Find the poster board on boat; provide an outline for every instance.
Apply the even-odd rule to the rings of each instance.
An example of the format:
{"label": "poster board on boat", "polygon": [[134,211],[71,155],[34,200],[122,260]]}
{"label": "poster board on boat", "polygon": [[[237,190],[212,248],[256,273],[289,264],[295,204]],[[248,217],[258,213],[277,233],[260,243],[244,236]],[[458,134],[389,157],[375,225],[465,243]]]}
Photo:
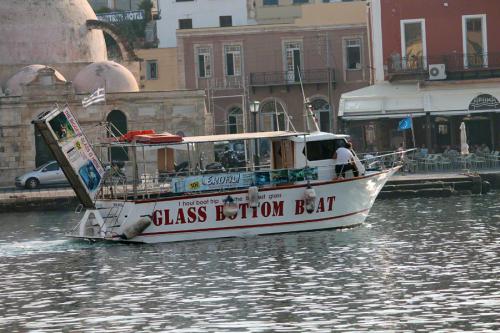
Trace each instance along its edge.
{"label": "poster board on boat", "polygon": [[253,185],[260,186],[285,184],[299,181],[318,180],[318,167],[294,169],[286,169],[270,170],[250,172],[228,173],[210,174],[182,177],[177,177],[172,180],[172,188],[174,192],[179,193],[198,191],[219,190],[234,188],[247,188]]}
{"label": "poster board on boat", "polygon": [[237,172],[235,173],[231,173],[209,174],[192,176],[181,178],[174,178],[172,182],[174,191],[178,193],[197,191],[218,190],[222,189],[248,187],[251,186],[253,182],[253,172]]}
{"label": "poster board on boat", "polygon": [[88,208],[93,207],[95,198],[100,188],[105,171],[102,165],[76,119],[67,105],[63,108],[57,108],[40,116],[34,123],[40,131],[44,139],[58,162],[83,205]]}

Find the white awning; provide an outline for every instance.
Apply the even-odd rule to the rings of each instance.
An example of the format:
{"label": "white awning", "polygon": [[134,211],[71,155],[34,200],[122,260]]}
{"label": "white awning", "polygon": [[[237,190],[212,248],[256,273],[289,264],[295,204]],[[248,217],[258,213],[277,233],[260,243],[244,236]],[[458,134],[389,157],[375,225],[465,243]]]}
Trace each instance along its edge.
{"label": "white awning", "polygon": [[270,132],[253,132],[233,134],[210,135],[204,136],[200,136],[184,137],[182,143],[182,144],[191,143],[198,143],[217,142],[226,141],[245,140],[262,139],[266,138],[270,139],[277,138],[283,138],[301,136],[305,135],[306,133],[299,132],[279,131],[274,131]]}
{"label": "white awning", "polygon": [[148,144],[148,143],[113,142],[101,143],[94,145],[97,146],[106,146],[139,147],[147,150],[156,149],[168,148],[186,150],[189,144],[205,143],[224,142],[243,140],[265,139],[286,138],[290,138],[307,135],[303,132],[279,131],[272,131],[270,132],[255,132],[232,134],[211,135],[199,136],[183,137],[181,142]]}
{"label": "white awning", "polygon": [[460,115],[489,112],[500,112],[500,109],[484,110],[469,110],[469,106],[472,100],[481,94],[489,94],[500,100],[500,85],[494,82],[481,84],[475,83],[468,84],[463,81],[459,83],[453,82],[433,82],[422,85],[415,83],[381,83],[346,93],[342,94],[339,105],[339,116],[347,120],[357,120],[387,118],[404,118],[410,114],[414,117],[422,116],[428,113],[432,115]]}

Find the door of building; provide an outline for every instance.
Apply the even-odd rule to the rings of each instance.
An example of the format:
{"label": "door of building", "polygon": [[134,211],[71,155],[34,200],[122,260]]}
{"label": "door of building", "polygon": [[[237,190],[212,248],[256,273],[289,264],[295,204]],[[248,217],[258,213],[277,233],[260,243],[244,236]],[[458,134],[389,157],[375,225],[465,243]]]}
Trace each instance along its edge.
{"label": "door of building", "polygon": [[487,144],[489,147],[491,144],[491,135],[489,119],[487,117],[479,116],[467,118],[466,117],[465,122],[467,133],[467,138],[469,146],[476,145]]}
{"label": "door of building", "polygon": [[[122,111],[118,110],[112,110],[107,117],[107,121],[109,122],[114,136],[119,136],[123,134],[127,133],[127,119],[125,115]],[[114,162],[117,161],[128,161],[128,152],[126,148],[120,147],[111,147],[111,153],[110,160]]]}

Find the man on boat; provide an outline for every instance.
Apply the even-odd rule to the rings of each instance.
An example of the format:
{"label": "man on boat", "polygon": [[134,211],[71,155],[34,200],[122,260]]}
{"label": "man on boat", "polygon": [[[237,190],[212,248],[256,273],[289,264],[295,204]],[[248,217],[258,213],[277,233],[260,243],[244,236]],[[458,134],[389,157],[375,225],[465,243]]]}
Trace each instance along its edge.
{"label": "man on boat", "polygon": [[337,178],[341,177],[345,179],[345,171],[352,170],[355,177],[359,176],[358,175],[358,171],[354,164],[354,156],[351,150],[352,146],[350,142],[347,142],[346,147],[339,147],[334,154],[332,159],[336,160],[335,170]]}

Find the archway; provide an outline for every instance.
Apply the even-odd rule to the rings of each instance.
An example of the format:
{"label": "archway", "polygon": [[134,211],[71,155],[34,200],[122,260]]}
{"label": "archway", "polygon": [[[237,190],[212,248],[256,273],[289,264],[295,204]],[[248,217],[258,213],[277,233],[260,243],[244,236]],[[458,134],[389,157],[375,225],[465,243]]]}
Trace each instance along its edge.
{"label": "archway", "polygon": [[94,29],[101,30],[105,33],[109,35],[116,43],[120,51],[121,55],[123,61],[135,61],[140,60],[135,53],[133,47],[122,34],[122,32],[117,27],[110,23],[98,20],[87,20],[86,23],[88,29]]}
{"label": "archway", "polygon": [[287,130],[285,112],[283,105],[278,101],[276,99],[272,99],[261,104],[259,115],[260,117],[260,131],[278,131]]}
{"label": "archway", "polygon": [[311,101],[312,109],[318,121],[319,127],[322,132],[331,132],[331,113],[330,106],[326,99],[322,98],[316,98]]}
{"label": "archway", "polygon": [[[110,123],[111,129],[114,136],[119,136],[123,134],[127,133],[127,120],[126,116],[122,111],[118,110],[112,110],[107,116],[106,120]],[[128,152],[125,148],[119,147],[115,147],[111,149],[110,155],[110,159],[112,162],[117,161],[128,161]]]}

